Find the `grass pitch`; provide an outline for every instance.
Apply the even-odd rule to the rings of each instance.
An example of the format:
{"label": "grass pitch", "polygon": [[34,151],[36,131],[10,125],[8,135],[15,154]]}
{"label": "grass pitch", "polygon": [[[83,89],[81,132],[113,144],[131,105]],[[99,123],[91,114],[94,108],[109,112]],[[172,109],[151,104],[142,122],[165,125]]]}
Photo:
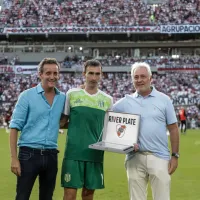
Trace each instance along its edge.
{"label": "grass pitch", "polygon": [[[200,199],[200,191],[199,187],[200,175],[200,130],[188,130],[186,135],[181,135],[180,149],[180,153],[179,166],[177,170],[173,176],[172,174],[171,196],[171,200],[196,200]],[[106,152],[105,155],[104,169],[105,171],[105,184],[106,188],[102,190],[97,190],[95,193],[95,200],[128,200],[128,188],[126,174],[124,166],[124,155]],[[10,157],[8,139],[9,135],[5,131],[4,129],[0,129],[0,139],[1,143],[0,148],[1,157],[0,170],[0,200],[13,200],[15,196],[16,178],[10,171]],[[59,135],[59,148],[60,152],[59,157],[59,168],[56,187],[54,194],[54,200],[62,200],[63,190],[60,186],[60,171],[61,163],[64,151],[66,134],[62,135]],[[38,200],[38,181],[36,181],[30,200]],[[148,200],[152,200],[151,196],[151,192],[149,188]],[[77,200],[81,200],[79,191]]]}

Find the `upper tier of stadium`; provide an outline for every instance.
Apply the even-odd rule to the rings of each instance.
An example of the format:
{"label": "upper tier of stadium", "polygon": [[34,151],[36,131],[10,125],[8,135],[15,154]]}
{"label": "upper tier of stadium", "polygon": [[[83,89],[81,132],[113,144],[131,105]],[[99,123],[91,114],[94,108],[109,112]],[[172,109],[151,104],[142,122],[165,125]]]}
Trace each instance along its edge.
{"label": "upper tier of stadium", "polygon": [[173,0],[163,1],[163,4],[153,5],[145,4],[143,0],[122,0],[118,1],[114,0],[50,0],[30,0],[32,1],[24,0],[3,0],[3,1],[0,13],[0,27],[46,27],[53,26],[57,27],[64,26],[119,26],[151,25],[172,24],[200,24],[200,0]]}

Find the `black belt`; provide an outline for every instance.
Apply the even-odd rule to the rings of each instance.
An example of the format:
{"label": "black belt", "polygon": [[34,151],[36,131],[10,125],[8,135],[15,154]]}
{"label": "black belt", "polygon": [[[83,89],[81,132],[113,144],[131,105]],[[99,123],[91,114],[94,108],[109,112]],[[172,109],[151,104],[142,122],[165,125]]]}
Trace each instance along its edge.
{"label": "black belt", "polygon": [[45,155],[52,154],[56,154],[60,152],[56,149],[40,149],[34,148],[23,146],[24,147],[20,147],[20,150],[28,151],[28,152],[36,154]]}

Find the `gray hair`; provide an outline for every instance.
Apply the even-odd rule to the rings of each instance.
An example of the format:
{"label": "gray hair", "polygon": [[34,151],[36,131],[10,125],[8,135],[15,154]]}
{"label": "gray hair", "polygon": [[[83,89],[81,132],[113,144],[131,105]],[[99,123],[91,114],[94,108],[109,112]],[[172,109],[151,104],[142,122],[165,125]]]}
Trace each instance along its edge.
{"label": "gray hair", "polygon": [[146,68],[150,77],[152,76],[151,68],[150,68],[149,64],[148,64],[144,62],[137,62],[133,64],[131,70],[131,76],[133,80],[134,71],[138,68],[142,68],[140,67]]}

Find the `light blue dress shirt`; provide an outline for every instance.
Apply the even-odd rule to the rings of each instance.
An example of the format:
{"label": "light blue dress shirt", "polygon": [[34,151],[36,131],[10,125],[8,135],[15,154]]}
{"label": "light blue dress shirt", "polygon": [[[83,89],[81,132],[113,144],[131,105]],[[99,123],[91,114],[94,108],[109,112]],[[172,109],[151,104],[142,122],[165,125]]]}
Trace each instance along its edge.
{"label": "light blue dress shirt", "polygon": [[[167,131],[167,125],[173,124],[177,122],[176,116],[172,102],[168,96],[160,92],[153,88],[152,92],[148,96],[144,97],[140,95],[136,92],[132,95],[127,95],[116,103],[113,107],[113,110],[117,112],[122,112],[135,114],[139,114],[141,117],[139,136],[139,151],[147,151],[151,152],[156,156],[166,160],[170,160],[170,155],[168,145],[168,137],[166,133]],[[131,152],[127,157],[127,159],[131,159],[134,155],[134,152]]]}
{"label": "light blue dress shirt", "polygon": [[60,92],[58,89],[55,89],[56,93],[51,107],[44,95],[44,90],[40,83],[36,86],[21,93],[14,109],[10,125],[10,128],[18,129],[21,133],[18,142],[18,146],[27,146],[27,147],[43,149],[57,148],[57,141],[58,137],[59,125],[60,118],[64,108],[65,98],[65,94]]}

